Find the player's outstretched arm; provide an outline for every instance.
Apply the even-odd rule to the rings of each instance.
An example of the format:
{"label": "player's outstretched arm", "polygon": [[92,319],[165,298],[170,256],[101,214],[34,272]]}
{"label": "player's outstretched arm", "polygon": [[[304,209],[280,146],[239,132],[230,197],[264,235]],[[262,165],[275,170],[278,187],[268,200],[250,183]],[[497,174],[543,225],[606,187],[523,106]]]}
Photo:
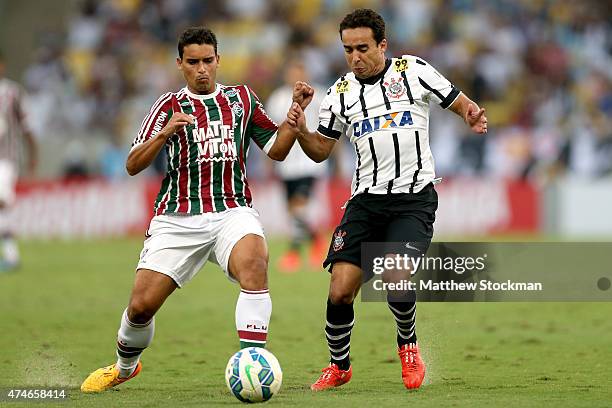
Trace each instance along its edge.
{"label": "player's outstretched arm", "polygon": [[464,121],[475,133],[482,134],[487,133],[488,128],[487,125],[487,118],[485,114],[485,109],[478,107],[478,105],[462,93],[461,93],[449,108],[458,115],[462,117]]}
{"label": "player's outstretched arm", "polygon": [[[268,156],[274,160],[281,161],[285,159],[295,142],[297,130],[294,126],[289,124],[287,119],[279,127],[277,137],[273,145],[268,152]],[[303,110],[309,105],[313,98],[314,94],[314,89],[307,82],[299,81],[294,84],[292,98],[293,102],[288,113],[300,106]]]}
{"label": "player's outstretched arm", "polygon": [[164,128],[151,138],[145,142],[134,147],[130,152],[126,161],[126,170],[130,176],[134,176],[149,166],[162,149],[168,138],[175,134],[178,129],[182,127],[194,123],[193,118],[189,115],[179,112],[175,112]]}
{"label": "player's outstretched arm", "polygon": [[[289,124],[287,119],[281,123],[278,129],[276,140],[268,152],[268,157],[277,161],[283,161],[288,154],[296,140],[297,129]],[[299,106],[298,102],[293,102],[289,112]]]}
{"label": "player's outstretched arm", "polygon": [[287,123],[297,130],[297,140],[305,154],[312,160],[318,163],[324,161],[330,156],[336,141],[333,139],[322,136],[319,132],[310,132],[306,125],[304,112],[300,106],[295,103],[287,114]]}

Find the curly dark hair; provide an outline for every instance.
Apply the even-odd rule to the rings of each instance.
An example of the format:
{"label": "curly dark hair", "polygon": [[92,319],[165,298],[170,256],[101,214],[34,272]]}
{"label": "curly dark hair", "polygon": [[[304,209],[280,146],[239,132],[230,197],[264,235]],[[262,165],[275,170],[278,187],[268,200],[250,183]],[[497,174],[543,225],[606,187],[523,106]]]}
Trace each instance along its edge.
{"label": "curly dark hair", "polygon": [[182,32],[179,38],[178,45],[178,53],[181,60],[183,57],[183,51],[185,46],[192,44],[196,44],[200,45],[205,44],[212,45],[214,48],[215,54],[217,54],[217,39],[214,33],[209,29],[201,26],[199,27],[192,27],[188,28]]}
{"label": "curly dark hair", "polygon": [[346,15],[340,24],[339,33],[342,40],[342,30],[363,27],[371,28],[376,42],[378,44],[386,37],[385,32],[385,23],[382,17],[372,9],[365,9],[361,8],[353,11],[353,12]]}

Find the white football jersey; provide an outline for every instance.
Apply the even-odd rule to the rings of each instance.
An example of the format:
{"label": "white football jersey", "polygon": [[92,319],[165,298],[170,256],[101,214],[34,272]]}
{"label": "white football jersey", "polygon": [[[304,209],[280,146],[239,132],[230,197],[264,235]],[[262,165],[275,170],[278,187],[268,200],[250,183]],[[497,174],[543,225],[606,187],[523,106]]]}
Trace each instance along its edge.
{"label": "white football jersey", "polygon": [[355,146],[357,164],[352,183],[352,196],[364,192],[378,194],[418,192],[435,179],[434,162],[429,144],[429,102],[433,101],[446,109],[456,100],[460,93],[451,83],[421,58],[405,54],[399,58],[387,59],[385,69],[377,76],[363,80],[357,79],[352,72],[341,77],[327,90],[327,94],[320,107],[318,132],[327,137],[337,139],[344,133]]}

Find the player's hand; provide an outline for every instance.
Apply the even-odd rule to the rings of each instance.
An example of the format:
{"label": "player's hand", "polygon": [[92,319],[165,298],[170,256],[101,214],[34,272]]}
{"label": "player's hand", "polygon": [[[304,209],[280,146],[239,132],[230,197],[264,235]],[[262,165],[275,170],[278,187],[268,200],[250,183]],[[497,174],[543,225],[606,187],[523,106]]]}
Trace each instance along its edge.
{"label": "player's hand", "polygon": [[314,94],[314,88],[307,83],[302,81],[297,81],[294,86],[293,93],[293,102],[297,102],[303,110],[309,105],[313,98]]}
{"label": "player's hand", "polygon": [[287,123],[295,130],[300,132],[304,134],[308,132],[305,121],[305,115],[300,105],[296,102],[294,102],[291,107],[287,114]]}
{"label": "player's hand", "polygon": [[162,134],[167,138],[168,138],[175,134],[180,128],[185,126],[194,124],[194,116],[190,115],[180,112],[175,112],[172,116],[169,121],[160,132]]}
{"label": "player's hand", "polygon": [[478,109],[473,103],[468,104],[466,113],[464,119],[467,124],[476,133],[482,134],[487,133],[487,118],[485,115],[485,109],[483,108]]}

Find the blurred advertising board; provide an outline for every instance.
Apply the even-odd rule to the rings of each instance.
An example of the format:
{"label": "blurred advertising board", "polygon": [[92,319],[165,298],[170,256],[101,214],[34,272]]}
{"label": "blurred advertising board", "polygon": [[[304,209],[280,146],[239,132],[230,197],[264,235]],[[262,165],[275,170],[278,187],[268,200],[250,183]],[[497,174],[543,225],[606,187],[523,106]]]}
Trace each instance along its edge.
{"label": "blurred advertising board", "polygon": [[[159,178],[137,178],[116,182],[110,182],[97,179],[71,182],[53,181],[22,183],[18,186],[18,199],[12,211],[11,219],[16,233],[23,238],[89,238],[140,234],[144,232],[152,214],[152,205],[159,187]],[[541,227],[540,217],[541,195],[535,186],[523,182],[475,179],[455,179],[446,181],[436,186],[439,196],[439,206],[436,223],[436,234],[453,235],[478,235],[539,232]],[[316,184],[307,213],[310,221],[317,228],[323,230],[333,228],[340,220],[344,211],[342,207],[350,195],[350,182],[345,180],[321,180]],[[254,199],[254,207],[259,211],[266,233],[273,235],[287,234],[291,225],[286,209],[285,194],[282,184],[275,180],[250,183]]]}

